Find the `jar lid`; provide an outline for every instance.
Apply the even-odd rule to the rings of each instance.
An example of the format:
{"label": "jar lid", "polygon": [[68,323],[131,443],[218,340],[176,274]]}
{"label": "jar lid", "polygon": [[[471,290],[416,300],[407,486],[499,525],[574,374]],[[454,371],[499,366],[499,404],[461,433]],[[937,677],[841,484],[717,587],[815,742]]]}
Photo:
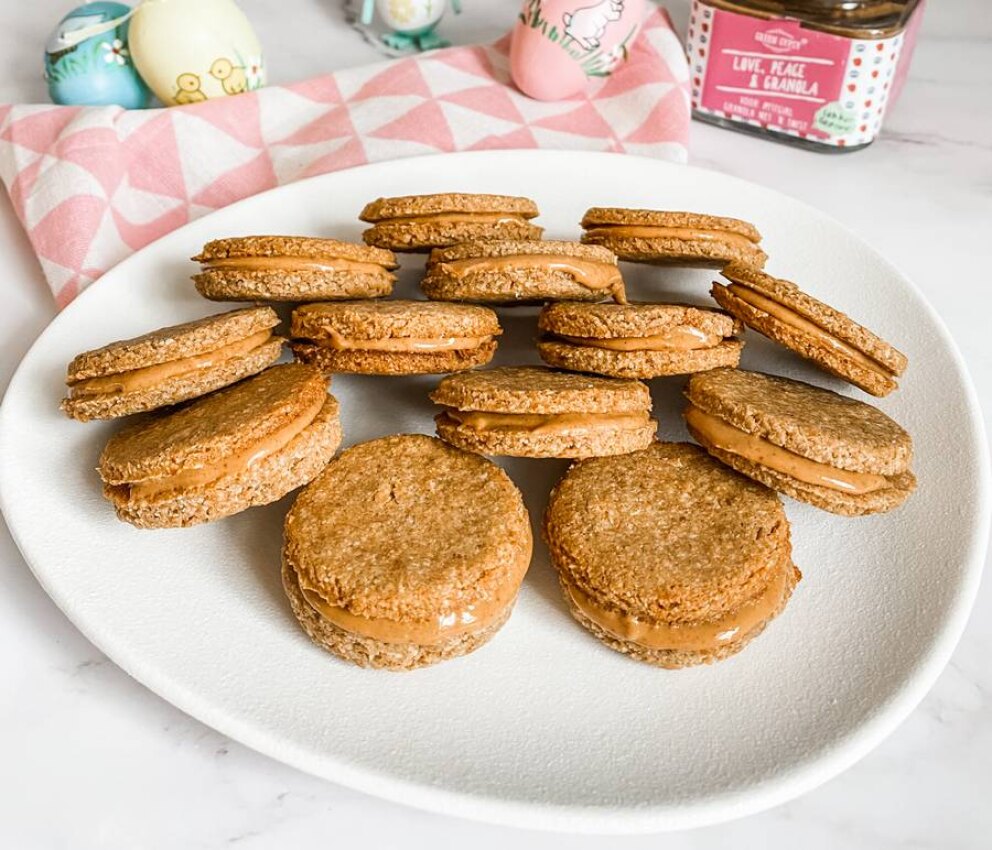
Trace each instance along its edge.
{"label": "jar lid", "polygon": [[731,8],[735,6],[743,10],[765,12],[770,16],[792,18],[816,28],[849,35],[853,37],[869,37],[873,35],[894,35],[903,29],[921,0],[728,0],[719,0],[715,5]]}

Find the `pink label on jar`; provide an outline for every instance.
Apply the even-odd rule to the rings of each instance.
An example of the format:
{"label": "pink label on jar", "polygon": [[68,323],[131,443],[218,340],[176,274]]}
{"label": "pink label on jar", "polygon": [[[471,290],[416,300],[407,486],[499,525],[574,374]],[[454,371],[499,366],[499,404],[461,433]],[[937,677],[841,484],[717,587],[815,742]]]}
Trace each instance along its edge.
{"label": "pink label on jar", "polygon": [[692,69],[692,102],[695,111],[748,124],[768,132],[782,133],[834,146],[859,145],[872,141],[879,131],[904,41],[903,34],[878,40],[854,39],[804,28],[795,20],[781,18],[765,19],[716,8],[694,0],[691,14],[687,49]]}

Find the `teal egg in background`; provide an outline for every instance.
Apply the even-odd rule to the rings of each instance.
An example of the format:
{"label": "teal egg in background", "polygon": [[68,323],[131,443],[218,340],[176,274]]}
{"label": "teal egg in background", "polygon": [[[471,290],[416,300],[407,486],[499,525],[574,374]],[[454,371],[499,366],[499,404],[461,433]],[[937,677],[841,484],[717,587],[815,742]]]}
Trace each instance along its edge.
{"label": "teal egg in background", "polygon": [[[45,74],[51,99],[54,103],[70,105],[118,105],[131,109],[148,107],[153,96],[137,72],[128,49],[128,20],[113,24],[132,10],[127,5],[115,2],[92,2],[76,8],[62,19],[49,39],[45,54]],[[81,37],[79,31],[85,28],[100,29],[107,25],[107,30]]]}

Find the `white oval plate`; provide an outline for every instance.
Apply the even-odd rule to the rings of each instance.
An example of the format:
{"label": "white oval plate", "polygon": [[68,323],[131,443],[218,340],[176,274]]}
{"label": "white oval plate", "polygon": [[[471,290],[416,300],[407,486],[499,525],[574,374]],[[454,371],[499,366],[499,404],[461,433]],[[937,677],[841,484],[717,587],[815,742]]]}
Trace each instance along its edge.
{"label": "white oval plate", "polygon": [[[614,154],[491,151],[386,162],[293,184],[247,200],[191,223],[127,259],[74,301],[37,340],[10,384],[0,415],[0,499],[14,538],[42,585],[80,630],[126,671],[181,709],[257,750],[320,776],[414,806],[502,823],[576,831],[628,831],[679,828],[731,818],[779,803],[829,778],[866,753],[900,722],[934,682],[962,631],[981,573],[989,513],[988,463],[978,408],[960,357],[939,319],[907,280],[851,232],[808,206],[766,189],[716,173]],[[115,520],[93,468],[114,424],[69,422],[57,410],[66,363],[80,350],[223,309],[199,298],[189,281],[191,256],[210,238],[253,233],[320,234],[358,240],[361,206],[375,196],[446,191],[522,193],[538,200],[548,237],[574,238],[582,211],[592,204],[698,210],[747,218],[763,231],[771,268],[867,324],[908,353],[911,365],[899,391],[879,405],[914,435],[919,490],[904,508],[886,516],[846,520],[788,500],[796,561],[805,576],[784,614],[741,655],[714,666],[667,673],[629,660],[594,641],[569,618],[540,543],[512,620],[490,644],[469,657],[405,675],[349,667],[311,645],[293,619],[279,583],[280,524],[290,499],[216,523],[186,530],[140,531]],[[431,378],[339,377],[334,380],[348,444],[397,431],[432,431]],[[644,299],[682,298],[705,304],[712,272],[626,267],[633,295]],[[805,379],[853,395],[859,393],[750,333],[742,366]],[[512,460],[504,464],[524,491],[537,528],[549,489],[565,468],[564,462]],[[535,309],[502,310],[506,333],[496,362],[532,362]],[[682,378],[651,382],[663,438],[686,439],[680,416]],[[397,294],[414,296],[423,257],[407,257]]]}

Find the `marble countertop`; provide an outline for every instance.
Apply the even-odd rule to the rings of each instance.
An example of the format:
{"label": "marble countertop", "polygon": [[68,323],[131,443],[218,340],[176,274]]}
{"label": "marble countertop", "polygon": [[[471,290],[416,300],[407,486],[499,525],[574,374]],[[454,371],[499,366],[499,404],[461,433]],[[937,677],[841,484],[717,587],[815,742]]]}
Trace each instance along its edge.
{"label": "marble countertop", "polygon": [[[0,762],[0,846],[14,848],[281,848],[297,844],[363,842],[379,848],[502,847],[511,842],[519,850],[556,845],[562,838],[462,821],[400,807],[311,777],[255,753],[191,719],[132,680],[81,637],[36,584],[5,529],[0,526]],[[853,228],[913,278],[946,322],[969,364],[988,422],[992,413],[992,346],[989,336],[992,290],[985,279],[992,256],[992,20],[981,0],[942,0],[929,8],[907,87],[879,140],[864,152],[826,157],[696,124],[692,141],[692,162],[762,183],[815,205]],[[992,666],[992,583],[985,581],[963,639],[934,689],[901,727],[854,768],[801,798],[756,816],[691,832],[626,838],[574,837],[571,848],[714,848],[732,845],[792,848],[987,848],[992,828]],[[264,42],[275,83],[375,59],[376,53],[344,24],[341,3],[330,0],[241,0]],[[0,387],[5,384],[28,346],[55,314],[50,295],[6,195],[0,195],[0,251],[6,262],[0,329]],[[39,56],[49,29],[72,3],[29,3],[0,30],[6,72],[0,80],[0,102],[45,101]],[[446,33],[460,43],[493,39],[509,27],[520,0],[486,0],[447,25]],[[668,4],[678,25],[687,17],[687,0]]]}

